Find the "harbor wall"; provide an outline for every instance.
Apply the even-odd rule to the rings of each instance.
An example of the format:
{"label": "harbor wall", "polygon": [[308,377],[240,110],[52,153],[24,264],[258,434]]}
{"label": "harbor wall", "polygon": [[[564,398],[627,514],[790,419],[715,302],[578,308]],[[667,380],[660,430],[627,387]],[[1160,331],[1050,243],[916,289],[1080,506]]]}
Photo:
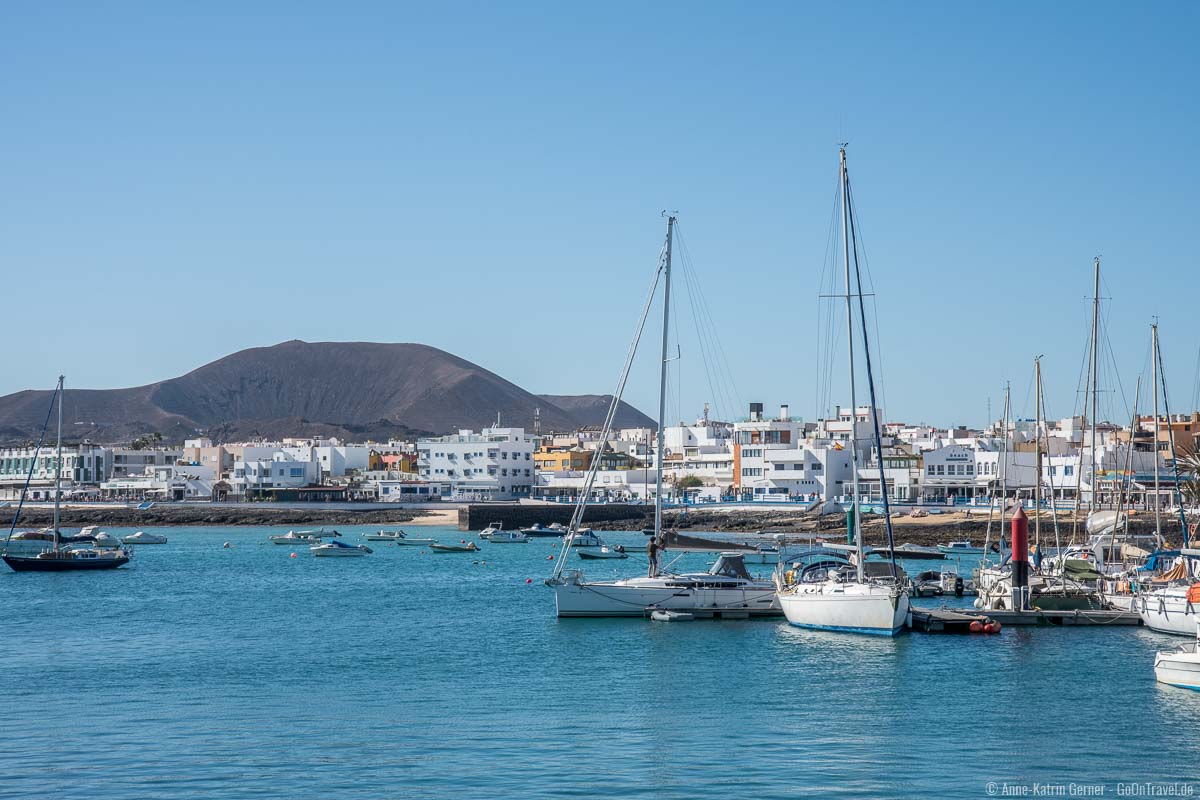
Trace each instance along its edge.
{"label": "harbor wall", "polygon": [[[568,524],[576,506],[570,504],[523,505],[513,504],[472,504],[458,509],[458,528],[464,531],[479,530],[494,522],[502,522],[505,529],[516,529],[530,527],[536,523],[547,525],[553,523]],[[628,521],[628,529],[640,529],[652,512],[652,507],[641,505],[609,504],[595,504],[586,506],[583,523],[611,523]]]}

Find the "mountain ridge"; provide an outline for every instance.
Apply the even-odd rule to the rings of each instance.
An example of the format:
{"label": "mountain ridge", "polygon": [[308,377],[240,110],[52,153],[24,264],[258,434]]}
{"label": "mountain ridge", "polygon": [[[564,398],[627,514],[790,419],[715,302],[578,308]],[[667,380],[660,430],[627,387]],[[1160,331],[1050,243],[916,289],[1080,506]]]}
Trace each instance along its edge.
{"label": "mountain ridge", "polygon": [[[110,443],[156,432],[171,442],[204,434],[222,442],[242,438],[320,435],[351,439],[394,437],[447,433],[462,428],[478,429],[496,423],[532,429],[535,408],[539,408],[542,431],[563,431],[602,423],[612,395],[536,395],[484,368],[438,348],[418,343],[310,342],[291,340],[274,345],[240,350],[176,377],[141,386],[118,389],[67,389],[64,395],[64,438]],[[0,397],[0,444],[35,439],[42,426],[52,391],[24,390]],[[622,427],[654,427],[654,420],[622,401],[615,424]]]}

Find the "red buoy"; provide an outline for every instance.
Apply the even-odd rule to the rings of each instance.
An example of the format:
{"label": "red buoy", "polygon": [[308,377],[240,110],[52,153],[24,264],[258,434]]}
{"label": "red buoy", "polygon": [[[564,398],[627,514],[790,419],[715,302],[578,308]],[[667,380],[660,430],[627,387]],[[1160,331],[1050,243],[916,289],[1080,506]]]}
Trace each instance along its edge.
{"label": "red buoy", "polygon": [[530,584],[532,583],[532,579],[531,578],[527,578],[525,582],[526,584]]}
{"label": "red buoy", "polygon": [[993,634],[999,632],[994,622],[989,622],[983,626],[983,630],[985,634]]}
{"label": "red buoy", "polygon": [[290,555],[290,558],[296,558],[297,556],[298,555],[294,552],[293,551]]}
{"label": "red buoy", "polygon": [[984,628],[984,624],[978,620],[973,620],[969,625],[969,630],[973,633],[979,633],[983,632]]}
{"label": "red buoy", "polygon": [[994,628],[994,633],[999,633],[1002,628],[1002,624],[998,621],[993,621],[992,624]]}

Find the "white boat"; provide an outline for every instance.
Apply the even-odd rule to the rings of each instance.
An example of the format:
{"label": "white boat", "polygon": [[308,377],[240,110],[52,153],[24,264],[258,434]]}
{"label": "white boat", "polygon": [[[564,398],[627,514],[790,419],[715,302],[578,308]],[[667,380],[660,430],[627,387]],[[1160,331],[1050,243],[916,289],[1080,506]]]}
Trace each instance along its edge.
{"label": "white boat", "polygon": [[528,536],[519,531],[494,530],[487,540],[492,544],[511,543],[527,543],[530,541]]}
{"label": "white boat", "polygon": [[558,617],[643,617],[648,609],[685,612],[703,616],[737,618],[779,615],[780,611],[773,581],[754,579],[747,571],[741,553],[722,553],[709,572],[661,575],[654,577],[638,577],[608,581],[585,581],[581,570],[563,570],[560,582],[550,582],[555,594]]}
{"label": "white boat", "polygon": [[[870,578],[865,574],[863,541],[861,525],[857,425],[851,425],[848,447],[851,454],[852,493],[851,504],[856,552],[855,573],[848,576],[842,570],[828,572],[828,580],[812,583],[779,581],[778,603],[789,622],[797,627],[888,636],[894,636],[903,630],[909,614],[909,597],[897,572],[887,579]],[[862,302],[862,282],[859,276],[855,294],[851,270],[851,244],[849,234],[853,217],[853,206],[849,198],[849,183],[844,145],[839,150],[847,338],[848,374],[850,408],[857,408],[855,388],[855,332],[854,301]],[[870,389],[870,409],[877,408],[871,367],[869,342],[866,337],[866,319],[861,319],[863,330],[862,343]],[[878,420],[872,415],[875,445],[882,453],[882,440]],[[889,543],[893,542],[891,516],[888,512],[885,517]],[[890,568],[895,572],[896,547],[892,544]],[[881,486],[886,486],[882,457],[879,461]],[[857,276],[857,254],[855,254],[855,272]],[[887,512],[887,497],[885,492],[884,503]]]}
{"label": "white boat", "polygon": [[[581,570],[566,570],[564,564],[570,547],[603,547],[603,542],[591,531],[580,527],[587,500],[591,495],[602,459],[595,458],[589,467],[553,573],[545,583],[554,590],[557,613],[559,617],[640,617],[652,610],[678,611],[706,617],[735,618],[780,614],[773,581],[754,579],[747,571],[742,553],[722,553],[712,568],[706,573],[660,574],[653,563],[648,576],[605,581],[588,581]],[[659,379],[659,419],[665,419],[669,335],[672,250],[676,219],[668,215],[666,239],[654,277],[654,283],[644,307],[616,389],[612,394],[607,415],[598,440],[597,452],[604,452],[640,339],[659,285],[663,292],[662,358]],[[662,544],[663,463],[657,458],[654,527],[655,540]],[[657,428],[658,452],[665,453],[663,425]]]}
{"label": "white boat", "polygon": [[365,545],[351,545],[335,540],[309,548],[314,557],[362,557],[374,552]]}
{"label": "white boat", "polygon": [[581,528],[575,534],[570,543],[570,547],[600,547],[604,546],[603,540],[589,528]]}
{"label": "white boat", "polygon": [[1177,635],[1191,636],[1196,632],[1200,602],[1200,549],[1186,548],[1181,550],[1180,560],[1159,578],[1166,582],[1157,586],[1151,584],[1140,590],[1133,604],[1134,610],[1138,611],[1144,625],[1155,631]]}
{"label": "white boat", "polygon": [[122,539],[122,543],[127,544],[165,544],[168,540],[166,536],[139,531],[131,535],[127,536]]}
{"label": "white boat", "polygon": [[478,534],[481,539],[490,540],[493,535],[503,530],[503,522],[494,522],[490,524]]}
{"label": "white boat", "polygon": [[545,527],[541,523],[537,523],[528,528],[522,528],[520,531],[530,537],[562,537],[567,531],[567,527],[559,523],[552,523]]}
{"label": "white boat", "polygon": [[985,549],[981,546],[973,546],[970,541],[953,541],[946,545],[938,545],[937,548],[940,552],[947,554],[982,554]]}
{"label": "white boat", "polygon": [[319,537],[293,531],[287,533],[282,535],[273,535],[268,537],[269,541],[277,545],[311,545],[318,544],[322,541]]}
{"label": "white boat", "polygon": [[427,546],[436,542],[434,538],[420,537],[414,537],[406,535],[394,541],[397,546]]}
{"label": "white boat", "polygon": [[366,533],[362,535],[362,538],[368,541],[398,541],[403,539],[407,536],[404,531],[400,530],[394,531],[380,530],[374,533]]}
{"label": "white boat", "polygon": [[1154,665],[1156,681],[1176,687],[1200,691],[1200,629],[1197,629],[1197,640],[1168,651],[1157,651]]}
{"label": "white boat", "polygon": [[898,635],[905,627],[909,611],[909,596],[900,586],[873,582],[843,581],[838,578],[815,584],[800,584],[779,594],[779,603],[789,622],[797,627],[888,636]]}

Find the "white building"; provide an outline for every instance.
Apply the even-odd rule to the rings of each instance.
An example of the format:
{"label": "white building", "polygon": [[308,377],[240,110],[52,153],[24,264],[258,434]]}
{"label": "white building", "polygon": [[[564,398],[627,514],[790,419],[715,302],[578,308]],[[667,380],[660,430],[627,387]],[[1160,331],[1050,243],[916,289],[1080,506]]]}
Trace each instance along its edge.
{"label": "white building", "polygon": [[[31,448],[18,448],[0,449],[0,499],[11,500],[19,497],[32,468],[28,498],[32,500],[52,499],[56,468],[55,447],[43,445],[39,452]],[[81,491],[85,485],[94,486],[107,478],[112,464],[112,450],[87,443],[63,448],[63,465],[62,482],[64,498]]]}
{"label": "white building", "polygon": [[265,458],[261,457],[236,462],[230,482],[232,494],[239,497],[270,496],[271,490],[286,489],[296,489],[317,485],[320,481],[320,470],[317,462],[297,460],[281,450],[274,450],[270,456]]}
{"label": "white building", "polygon": [[212,468],[198,465],[171,465],[167,466],[147,466],[141,475],[128,475],[100,483],[100,493],[107,499],[162,500],[166,501],[207,500],[212,498],[214,475]]}
{"label": "white building", "polygon": [[529,496],[536,479],[532,455],[538,445],[538,437],[525,433],[523,428],[490,427],[478,433],[461,429],[457,434],[418,440],[418,464],[420,477],[427,482],[443,483],[449,486],[453,499],[502,500]]}

